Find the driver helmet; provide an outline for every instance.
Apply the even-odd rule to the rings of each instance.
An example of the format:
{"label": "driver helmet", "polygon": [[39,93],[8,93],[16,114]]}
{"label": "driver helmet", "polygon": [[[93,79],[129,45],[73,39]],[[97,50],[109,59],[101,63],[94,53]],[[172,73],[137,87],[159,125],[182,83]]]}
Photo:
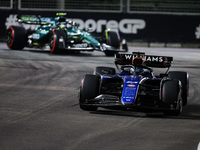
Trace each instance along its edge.
{"label": "driver helmet", "polygon": [[61,22],[60,24],[60,28],[63,29],[71,29],[72,28],[72,24],[69,22]]}
{"label": "driver helmet", "polygon": [[134,57],[132,61],[132,65],[136,67],[144,65],[144,62],[142,58],[140,57]]}
{"label": "driver helmet", "polygon": [[60,24],[60,28],[63,29],[65,29],[67,27],[67,23],[65,22],[61,22]]}
{"label": "driver helmet", "polygon": [[139,67],[144,65],[144,62],[142,58],[140,57],[134,57],[132,61],[132,65],[136,68],[134,70],[137,75],[141,75],[144,71],[145,70],[141,67]]}

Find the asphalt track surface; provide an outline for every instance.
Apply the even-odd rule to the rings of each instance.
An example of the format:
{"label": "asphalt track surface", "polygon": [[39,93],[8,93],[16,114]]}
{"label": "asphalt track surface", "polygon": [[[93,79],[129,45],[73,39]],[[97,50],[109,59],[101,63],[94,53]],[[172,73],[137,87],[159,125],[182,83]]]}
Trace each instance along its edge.
{"label": "asphalt track surface", "polygon": [[190,83],[189,100],[188,105],[184,107],[183,113],[179,116],[173,117],[169,117],[165,116],[161,113],[147,113],[132,111],[109,110],[101,108],[96,112],[92,112],[82,111],[78,105],[78,95],[81,79],[84,74],[93,72],[94,67],[99,66],[114,66],[113,57],[106,57],[102,52],[86,52],[78,54],[71,54],[65,53],[61,55],[53,55],[46,51],[38,50],[29,50],[17,51],[9,50],[3,42],[0,45],[0,150],[103,150],[184,150],[196,150],[200,141],[200,80],[199,76],[200,72],[200,49],[155,48],[138,48],[130,47],[129,54],[133,51],[143,51],[147,54],[173,56],[174,60],[173,66],[170,70],[176,70],[187,71],[190,75]]}

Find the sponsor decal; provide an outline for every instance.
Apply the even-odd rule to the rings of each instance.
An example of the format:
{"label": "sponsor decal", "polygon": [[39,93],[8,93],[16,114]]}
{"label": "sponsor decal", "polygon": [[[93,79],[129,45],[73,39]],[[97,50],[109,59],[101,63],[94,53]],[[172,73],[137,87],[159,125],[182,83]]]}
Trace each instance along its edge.
{"label": "sponsor decal", "polygon": [[74,18],[69,19],[73,21],[74,21],[79,24],[79,29],[86,29],[90,28],[92,29],[91,32],[97,31],[95,32],[100,33],[103,31],[105,25],[106,29],[107,28],[127,34],[137,34],[139,30],[141,30],[145,28],[146,26],[146,22],[142,19],[123,19],[118,22],[119,21],[113,20],[107,20],[101,19],[96,21],[93,19],[89,19],[85,21],[81,20],[83,19]]}
{"label": "sponsor decal", "polygon": [[123,19],[118,22],[119,21],[113,20],[102,20],[104,19],[98,20],[96,21],[92,19],[89,19],[85,21],[81,20],[83,19],[78,19],[74,18],[74,19],[71,18],[70,20],[77,22],[79,25],[79,29],[83,29],[92,28],[92,32],[97,31],[95,32],[100,33],[102,32],[104,28],[103,29],[104,25],[108,30],[108,28],[117,31],[119,31],[126,34],[137,34],[139,30],[141,30],[145,28],[146,26],[146,22],[142,19]]}
{"label": "sponsor decal", "polygon": [[163,57],[155,56],[146,56],[146,61],[157,62],[163,62]]}
{"label": "sponsor decal", "polygon": [[[164,61],[162,56],[146,56],[145,61],[156,62],[163,62]],[[133,55],[129,54],[125,54],[124,56],[126,60],[131,60],[133,57]]]}
{"label": "sponsor decal", "polygon": [[133,99],[129,99],[129,97],[123,97],[126,98],[126,102],[128,102],[132,100]]}
{"label": "sponsor decal", "polygon": [[139,82],[137,81],[127,81],[127,83],[130,83],[135,84],[133,83],[137,84]]}
{"label": "sponsor decal", "polygon": [[73,44],[73,47],[78,48],[84,48],[88,47],[88,44],[87,43],[84,43],[80,44]]}
{"label": "sponsor decal", "polygon": [[126,85],[129,87],[135,87],[135,85],[131,84]]}
{"label": "sponsor decal", "polygon": [[[25,29],[29,29],[33,30],[41,25],[26,24],[21,23],[21,24],[17,22],[16,23],[17,18],[17,14],[10,14],[9,17],[6,18],[6,20],[5,25],[7,30],[11,25],[19,26],[23,26]],[[38,20],[34,17],[33,17],[24,16],[20,18],[23,19],[25,21],[36,21]],[[42,20],[40,21],[44,22],[48,22],[52,19],[48,17],[44,17],[40,19]]]}
{"label": "sponsor decal", "polygon": [[21,19],[25,21],[34,21],[32,22],[37,21],[37,18],[36,17],[26,16],[22,16]]}
{"label": "sponsor decal", "polygon": [[33,33],[35,34],[32,34],[33,39],[39,39],[40,38],[40,34]]}
{"label": "sponsor decal", "polygon": [[132,55],[125,55],[125,58],[130,60],[132,57]]}

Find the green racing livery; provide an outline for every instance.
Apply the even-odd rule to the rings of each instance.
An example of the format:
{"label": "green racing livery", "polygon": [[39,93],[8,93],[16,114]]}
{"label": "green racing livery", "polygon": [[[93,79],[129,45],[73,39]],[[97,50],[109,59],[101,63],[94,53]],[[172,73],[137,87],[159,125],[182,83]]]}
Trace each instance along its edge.
{"label": "green racing livery", "polygon": [[82,30],[78,29],[79,25],[75,22],[67,19],[63,14],[57,12],[57,16],[53,18],[41,19],[41,16],[19,16],[17,20],[18,23],[23,24],[38,25],[38,27],[34,29],[26,29],[22,26],[11,26],[7,29],[6,34],[6,41],[8,48],[13,49],[23,49],[24,47],[37,48],[42,48],[46,46],[50,46],[50,53],[58,53],[62,51],[93,51],[95,50],[104,52],[108,56],[113,55],[119,52],[127,52],[128,48],[127,43],[125,39],[121,40],[120,36],[118,32],[107,29],[104,32],[101,36],[96,36],[89,33],[90,29]]}

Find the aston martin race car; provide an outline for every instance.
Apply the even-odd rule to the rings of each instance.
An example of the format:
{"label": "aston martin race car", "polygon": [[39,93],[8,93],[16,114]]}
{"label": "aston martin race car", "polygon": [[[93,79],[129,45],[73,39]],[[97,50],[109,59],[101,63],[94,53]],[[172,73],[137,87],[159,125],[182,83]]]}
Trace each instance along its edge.
{"label": "aston martin race car", "polygon": [[[121,109],[146,110],[151,111],[153,110],[162,112],[166,115],[179,115],[182,111],[183,107],[187,104],[188,100],[189,82],[189,75],[187,72],[177,71],[169,71],[171,65],[173,60],[173,57],[145,55],[145,53],[139,52],[135,52],[132,54],[116,54],[115,59],[115,64],[117,69],[119,73],[116,73],[116,69],[111,67],[105,67],[99,66],[95,68],[93,74],[86,74],[83,78],[81,82],[79,99],[80,109],[88,111],[96,111],[98,107],[102,107],[111,109]],[[155,75],[153,67],[167,69],[166,72],[159,74]]]}
{"label": "aston martin race car", "polygon": [[22,26],[11,26],[7,29],[6,34],[6,41],[8,48],[13,49],[22,49],[25,47],[42,48],[49,44],[50,48],[50,53],[58,53],[64,50],[69,51],[92,51],[96,50],[104,52],[107,55],[113,55],[119,52],[124,52],[128,51],[127,43],[125,39],[120,39],[119,33],[115,31],[111,31],[110,29],[106,29],[104,33],[100,36],[96,36],[89,33],[90,29],[83,30],[79,30],[78,27],[79,25],[75,22],[68,20],[64,15],[60,15],[60,13],[56,13],[59,15],[53,18],[43,19],[38,16],[18,16],[17,22],[21,24],[38,25],[38,27],[33,30],[29,29],[27,30]]}

